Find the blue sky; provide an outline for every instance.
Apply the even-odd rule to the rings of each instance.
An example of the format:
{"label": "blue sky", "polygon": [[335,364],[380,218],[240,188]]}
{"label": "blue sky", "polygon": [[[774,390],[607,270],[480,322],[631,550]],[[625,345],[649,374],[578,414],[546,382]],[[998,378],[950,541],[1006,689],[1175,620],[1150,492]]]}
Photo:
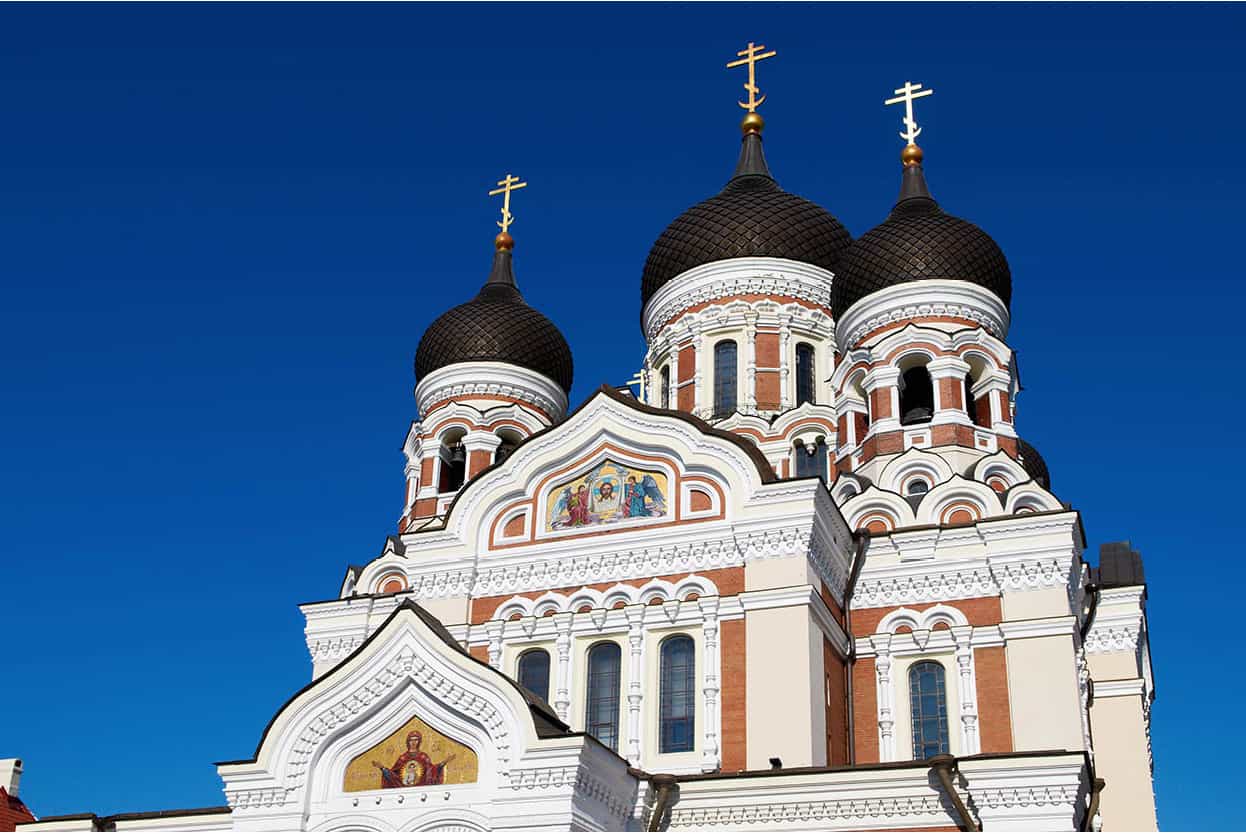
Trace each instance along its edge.
{"label": "blue sky", "polygon": [[484,192],[508,169],[532,184],[515,197],[516,273],[527,298],[562,327],[577,357],[573,405],[602,382],[623,383],[642,361],[638,280],[649,244],[684,207],[719,190],[736,160],[741,76],[722,67],[751,38],[780,51],[760,68],[770,166],[783,186],[827,206],[857,236],[884,218],[898,190],[899,114],[881,101],[908,78],[937,90],[919,104],[928,179],[943,207],[988,229],[1010,258],[1014,279],[1012,342],[1024,373],[1018,428],[1048,459],[1056,493],[1082,511],[1090,544],[1129,538],[1146,558],[1158,693],[1153,726],[1160,822],[1165,828],[1238,828],[1225,797],[1240,793],[1242,663],[1235,633],[1245,570],[1240,552],[1242,257],[1242,6],[933,6],[136,6],[0,6],[0,380],[4,664],[0,664],[0,754],[26,760],[22,793],[36,813],[115,812],[222,804],[213,761],[249,757],[272,712],[310,676],[297,603],[334,596],[346,564],[374,557],[402,508],[402,439],[414,412],[411,356],[427,323],[474,293],[488,271],[497,206]]}

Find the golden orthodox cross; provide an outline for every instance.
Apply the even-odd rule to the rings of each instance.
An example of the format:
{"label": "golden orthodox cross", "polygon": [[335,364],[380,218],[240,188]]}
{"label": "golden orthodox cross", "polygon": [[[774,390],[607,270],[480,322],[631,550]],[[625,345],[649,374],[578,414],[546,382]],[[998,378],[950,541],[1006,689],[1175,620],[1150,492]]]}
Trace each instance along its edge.
{"label": "golden orthodox cross", "polygon": [[488,192],[490,196],[503,195],[503,205],[501,210],[502,218],[497,224],[501,229],[503,234],[508,233],[508,227],[513,221],[513,216],[509,209],[511,192],[527,186],[527,182],[522,182],[516,177],[508,173],[503,180],[497,181],[498,188]]}
{"label": "golden orthodox cross", "polygon": [[727,64],[727,69],[746,65],[748,69],[748,81],[744,86],[749,95],[748,102],[738,102],[739,106],[751,113],[764,102],[766,95],[758,96],[759,90],[755,82],[755,66],[757,62],[775,56],[777,51],[761,52],[765,49],[764,45],[759,45],[749,42],[747,48],[736,53],[741,59]]}
{"label": "golden orthodox cross", "polygon": [[922,85],[906,81],[904,87],[895,90],[896,97],[884,101],[885,106],[904,102],[906,114],[903,121],[907,129],[900,133],[900,137],[906,139],[908,145],[914,145],[916,137],[922,132],[914,117],[913,106],[913,100],[931,95],[935,92],[931,89],[922,90]]}

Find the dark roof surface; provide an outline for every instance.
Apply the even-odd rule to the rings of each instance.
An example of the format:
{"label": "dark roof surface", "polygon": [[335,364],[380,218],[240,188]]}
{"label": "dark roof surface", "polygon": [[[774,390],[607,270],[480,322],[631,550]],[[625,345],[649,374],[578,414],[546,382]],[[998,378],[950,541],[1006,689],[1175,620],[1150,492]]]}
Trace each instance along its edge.
{"label": "dark roof surface", "polygon": [[644,268],[641,289],[642,308],[661,287],[686,270],[707,263],[739,257],[760,256],[796,260],[832,270],[842,252],[852,240],[848,232],[830,213],[816,204],[781,189],[768,170],[762,152],[760,135],[746,134],[735,174],[720,193],[687,209],[664,230],[651,249]]}
{"label": "dark roof surface", "polygon": [[1044,488],[1050,490],[1050,480],[1048,468],[1043,458],[1034,447],[1022,439],[1017,438],[1018,460],[1022,467],[1030,476]]}
{"label": "dark roof surface", "polygon": [[504,362],[527,368],[547,376],[569,393],[572,384],[573,364],[571,351],[563,335],[548,318],[525,302],[515,283],[512,264],[512,253],[508,250],[497,250],[490,277],[475,298],[446,312],[432,323],[421,338],[415,357],[415,374],[420,380],[436,370],[456,363],[487,361]]}
{"label": "dark roof surface", "polygon": [[856,302],[868,295],[889,286],[927,279],[947,279],[967,281],[990,290],[1009,307],[1011,299],[1011,274],[1006,258],[996,242],[976,225],[943,212],[930,195],[920,165],[912,165],[903,170],[901,196],[886,221],[863,235],[843,252],[833,285],[832,308],[838,319]]}

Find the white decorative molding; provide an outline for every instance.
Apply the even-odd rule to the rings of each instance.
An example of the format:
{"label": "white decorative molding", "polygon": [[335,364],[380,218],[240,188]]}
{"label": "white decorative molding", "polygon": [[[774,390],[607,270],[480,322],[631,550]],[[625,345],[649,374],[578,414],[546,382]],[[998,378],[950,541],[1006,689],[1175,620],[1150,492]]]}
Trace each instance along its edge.
{"label": "white decorative molding", "polygon": [[841,353],[846,353],[868,334],[888,325],[919,318],[942,317],[958,318],[979,324],[991,334],[1001,339],[1006,337],[1010,320],[1007,306],[991,291],[970,282],[941,279],[928,279],[889,286],[868,295],[853,304],[836,322],[836,340]]}
{"label": "white decorative molding", "polygon": [[642,317],[643,327],[647,340],[653,342],[664,325],[681,312],[699,304],[745,295],[763,295],[795,298],[829,309],[833,276],[830,272],[806,263],[779,258],[757,257],[742,257],[707,263],[688,270],[665,283],[646,303]]}
{"label": "white decorative molding", "polygon": [[566,392],[554,381],[541,373],[513,364],[501,362],[460,362],[443,367],[422,378],[417,385],[415,394],[418,408],[428,422],[430,407],[445,400],[487,396],[517,399],[536,407],[556,421],[566,414],[568,403]]}

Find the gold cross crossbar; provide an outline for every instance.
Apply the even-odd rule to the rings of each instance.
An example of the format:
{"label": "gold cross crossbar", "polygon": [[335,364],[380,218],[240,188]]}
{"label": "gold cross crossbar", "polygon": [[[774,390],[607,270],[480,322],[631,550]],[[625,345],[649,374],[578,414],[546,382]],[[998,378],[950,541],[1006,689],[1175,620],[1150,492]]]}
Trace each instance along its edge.
{"label": "gold cross crossbar", "polygon": [[496,182],[499,187],[488,192],[489,196],[503,195],[503,205],[501,209],[502,219],[496,223],[501,229],[503,234],[507,233],[509,225],[513,222],[513,216],[509,210],[511,192],[527,186],[527,182],[522,182],[508,172],[503,180]]}
{"label": "gold cross crossbar", "polygon": [[773,50],[763,53],[765,46],[749,42],[747,48],[736,53],[741,59],[727,64],[726,68],[734,68],[740,66],[748,66],[748,80],[744,87],[749,94],[748,102],[738,102],[739,106],[751,113],[766,100],[765,94],[757,98],[758,89],[755,80],[755,67],[757,62],[773,57],[778,53]]}
{"label": "gold cross crossbar", "polygon": [[913,100],[931,95],[935,92],[931,89],[923,89],[921,84],[917,84],[907,81],[902,88],[894,90],[896,97],[884,101],[885,106],[904,102],[906,114],[903,121],[907,129],[899,133],[900,137],[906,139],[909,145],[915,144],[915,140],[921,132],[914,117]]}

